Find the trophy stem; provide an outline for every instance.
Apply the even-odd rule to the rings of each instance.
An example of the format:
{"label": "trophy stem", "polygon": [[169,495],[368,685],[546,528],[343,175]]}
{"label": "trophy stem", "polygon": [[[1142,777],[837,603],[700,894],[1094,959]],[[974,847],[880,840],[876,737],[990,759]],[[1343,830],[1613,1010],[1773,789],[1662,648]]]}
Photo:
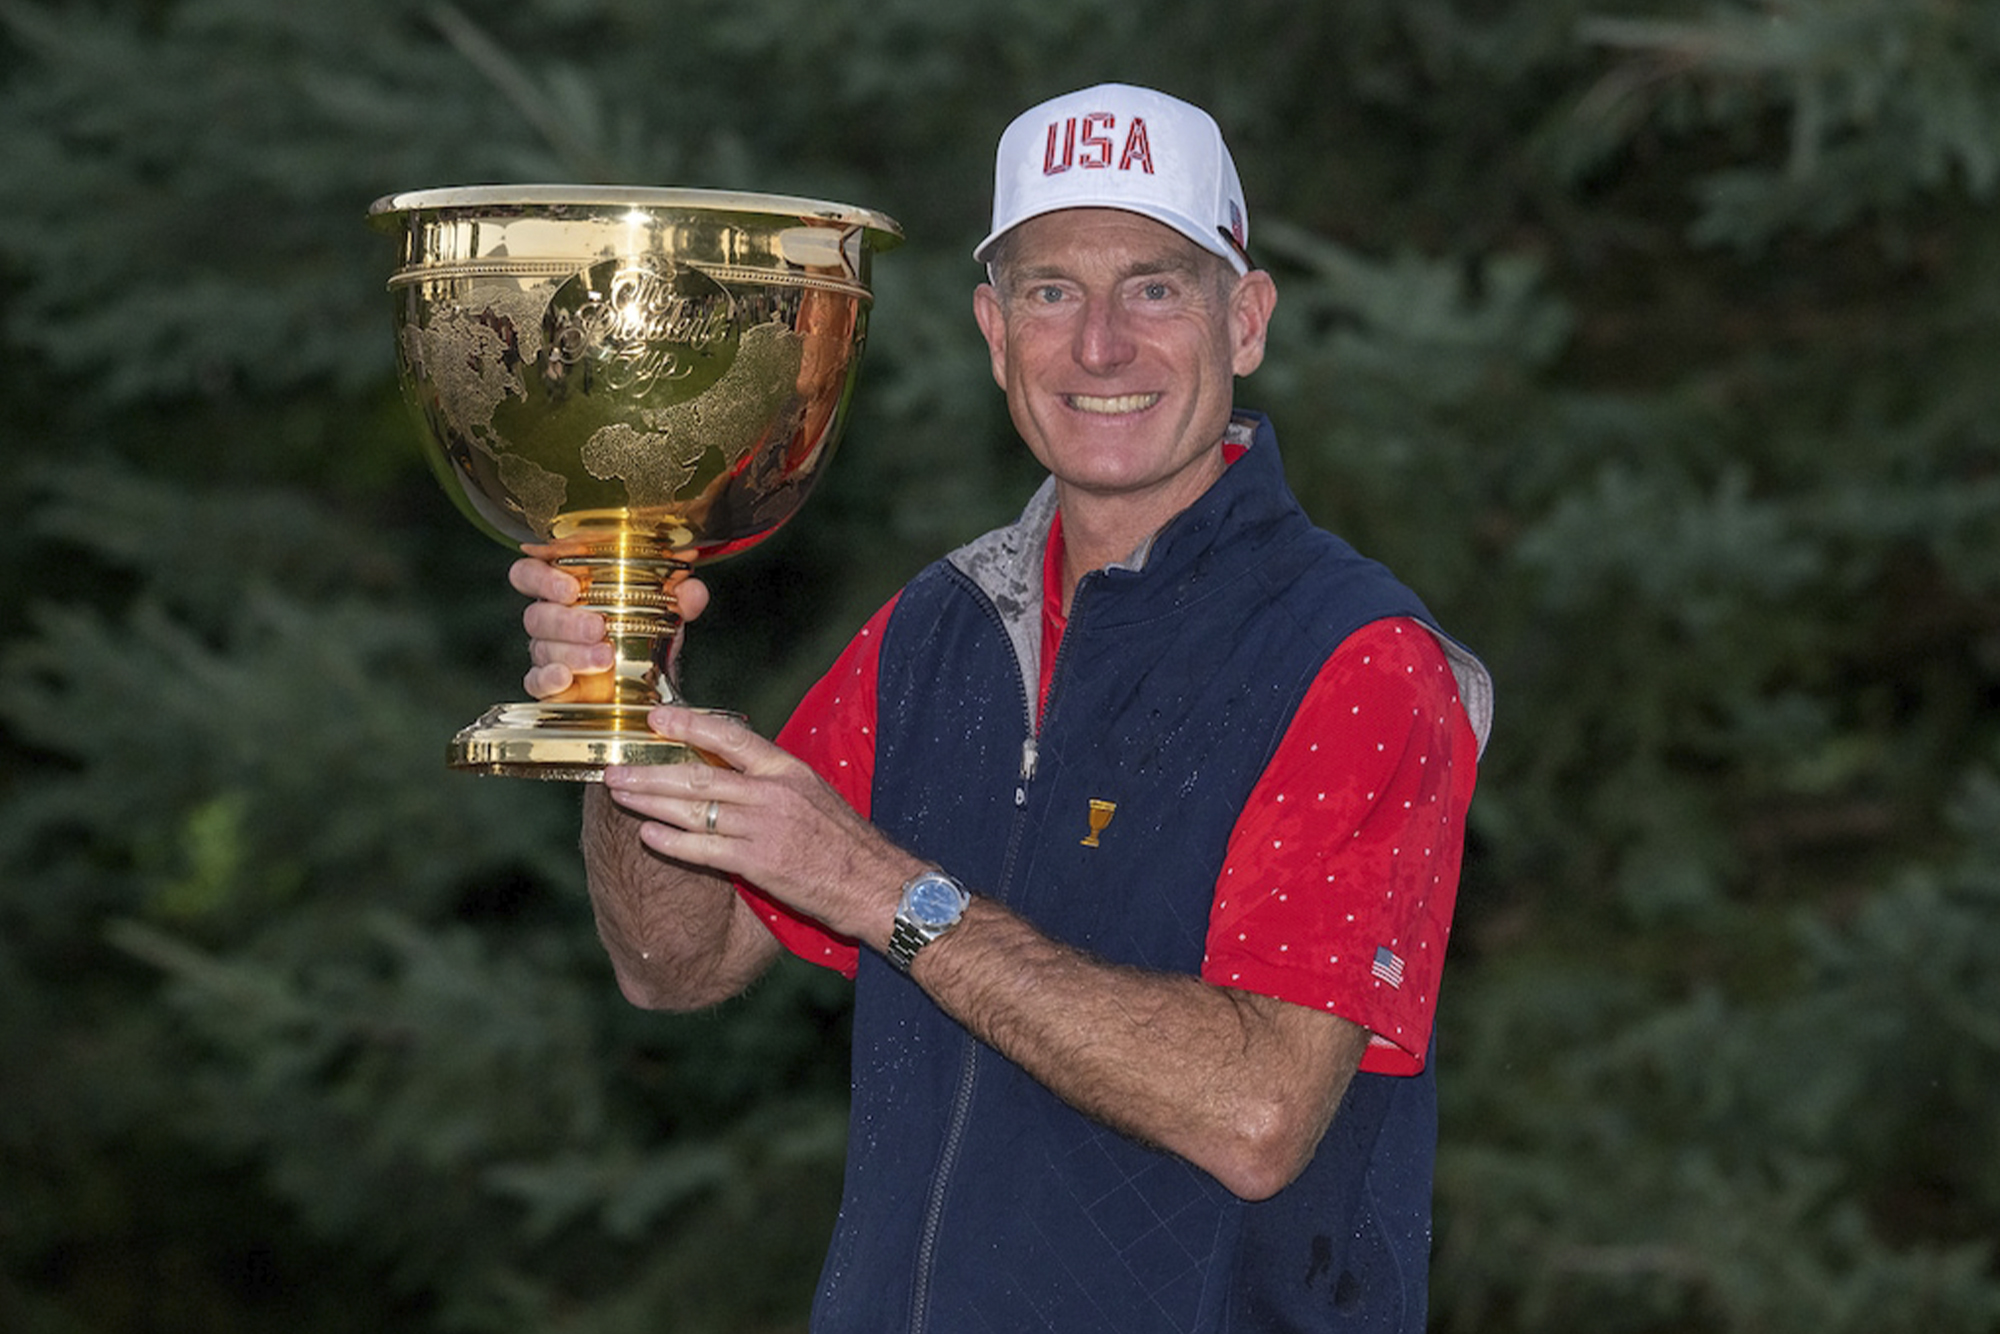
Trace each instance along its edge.
{"label": "trophy stem", "polygon": [[586,556],[561,557],[553,563],[576,576],[583,589],[577,605],[598,611],[605,618],[608,641],[614,649],[614,666],[604,682],[610,694],[600,702],[641,707],[682,702],[677,675],[683,624],[668,580],[692,567],[689,562],[670,557]]}

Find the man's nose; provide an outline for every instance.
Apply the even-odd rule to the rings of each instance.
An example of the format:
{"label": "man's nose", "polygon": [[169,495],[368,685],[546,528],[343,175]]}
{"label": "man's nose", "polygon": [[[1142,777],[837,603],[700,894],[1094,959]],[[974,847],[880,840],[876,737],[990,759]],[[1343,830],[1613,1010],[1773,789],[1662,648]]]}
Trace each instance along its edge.
{"label": "man's nose", "polygon": [[1076,337],[1076,360],[1087,369],[1101,372],[1114,369],[1130,361],[1136,351],[1127,318],[1115,298],[1089,298],[1085,303]]}

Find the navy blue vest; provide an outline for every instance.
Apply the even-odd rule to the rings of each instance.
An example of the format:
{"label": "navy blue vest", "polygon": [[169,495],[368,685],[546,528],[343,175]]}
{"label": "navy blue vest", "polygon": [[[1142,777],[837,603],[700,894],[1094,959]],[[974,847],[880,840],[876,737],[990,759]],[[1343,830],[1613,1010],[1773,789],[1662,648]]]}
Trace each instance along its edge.
{"label": "navy blue vest", "polygon": [[[1155,540],[1140,569],[1096,571],[1079,584],[1027,776],[1034,617],[1038,627],[1042,518],[1003,532],[1000,555],[985,547],[932,566],[903,591],[882,641],[873,819],[895,839],[1060,938],[1119,964],[1198,973],[1212,895],[1234,821],[1320,666],[1354,628],[1385,616],[1429,617],[1417,599],[1385,570],[1310,523],[1285,487],[1273,433],[1257,418],[1253,447]],[[1421,1331],[1424,1319],[1436,1102],[1432,1077],[1356,1076],[1313,1163],[1272,1200],[1247,1204],[1186,1162],[1143,1146],[1080,1115],[945,1016],[913,983],[864,950],[856,995],[853,1111],[844,1201],[812,1323],[818,1334],[1348,1330]],[[1084,846],[1092,798],[1117,804],[1095,847]]]}

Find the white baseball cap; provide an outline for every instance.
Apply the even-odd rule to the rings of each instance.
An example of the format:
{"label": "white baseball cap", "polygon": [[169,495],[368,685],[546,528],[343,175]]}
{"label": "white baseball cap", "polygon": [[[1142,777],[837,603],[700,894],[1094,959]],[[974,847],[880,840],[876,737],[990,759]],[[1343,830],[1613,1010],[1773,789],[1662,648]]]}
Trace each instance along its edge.
{"label": "white baseball cap", "polygon": [[1049,100],[1019,115],[1002,134],[996,155],[992,229],[973,254],[984,263],[1000,236],[1020,223],[1049,212],[1073,208],[1113,208],[1137,213],[1165,224],[1231,263],[1239,274],[1249,272],[1247,209],[1237,171],[1215,121],[1202,109],[1157,91],[1123,84],[1103,84]]}

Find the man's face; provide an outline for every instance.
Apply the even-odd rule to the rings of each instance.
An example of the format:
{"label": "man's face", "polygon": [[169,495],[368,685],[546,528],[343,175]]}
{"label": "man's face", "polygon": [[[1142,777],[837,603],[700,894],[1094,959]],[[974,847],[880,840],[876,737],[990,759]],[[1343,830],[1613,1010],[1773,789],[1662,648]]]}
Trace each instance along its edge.
{"label": "man's face", "polygon": [[1259,365],[1276,288],[1261,271],[1240,279],[1221,261],[1162,223],[1117,209],[1073,209],[1034,217],[1010,232],[1000,287],[982,285],[975,294],[975,314],[989,345],[994,377],[1006,392],[1013,421],[1034,455],[1065,486],[1096,496],[1132,498],[1161,509],[1160,522],[1199,495],[1221,470],[1220,442],[1232,408],[1234,379]]}

